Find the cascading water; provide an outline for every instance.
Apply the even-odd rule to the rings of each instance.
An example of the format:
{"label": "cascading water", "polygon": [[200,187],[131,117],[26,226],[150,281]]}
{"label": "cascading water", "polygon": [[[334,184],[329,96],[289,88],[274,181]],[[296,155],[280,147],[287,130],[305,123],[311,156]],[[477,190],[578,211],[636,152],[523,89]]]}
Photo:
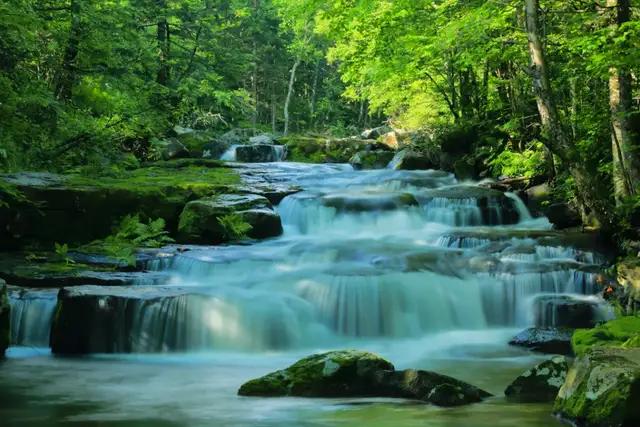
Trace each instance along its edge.
{"label": "cascading water", "polygon": [[11,337],[12,345],[35,347],[47,347],[49,344],[49,335],[52,321],[56,305],[57,290],[16,290],[9,291],[11,310]]}

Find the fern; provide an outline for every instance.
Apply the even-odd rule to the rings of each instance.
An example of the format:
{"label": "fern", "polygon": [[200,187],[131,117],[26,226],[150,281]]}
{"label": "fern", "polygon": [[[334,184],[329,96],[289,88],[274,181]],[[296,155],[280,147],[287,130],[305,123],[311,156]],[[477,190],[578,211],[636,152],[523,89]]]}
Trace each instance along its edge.
{"label": "fern", "polygon": [[251,230],[252,226],[243,219],[240,215],[236,214],[228,214],[217,219],[219,223],[223,228],[225,237],[231,240],[238,240],[246,238],[248,234]]}

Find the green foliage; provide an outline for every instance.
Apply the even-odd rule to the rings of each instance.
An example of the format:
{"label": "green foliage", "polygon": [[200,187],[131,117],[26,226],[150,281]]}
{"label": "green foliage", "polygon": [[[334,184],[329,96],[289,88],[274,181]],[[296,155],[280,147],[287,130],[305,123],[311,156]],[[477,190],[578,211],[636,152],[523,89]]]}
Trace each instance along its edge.
{"label": "green foliage", "polygon": [[146,223],[141,220],[139,215],[129,215],[124,217],[117,228],[115,229],[113,234],[102,240],[98,240],[88,244],[79,249],[84,252],[104,254],[127,263],[131,265],[135,263],[135,254],[138,248],[158,248],[173,242],[165,228],[165,221],[161,218],[154,220],[150,220]]}
{"label": "green foliage", "polygon": [[67,265],[74,264],[74,260],[70,258],[68,254],[69,250],[69,248],[68,244],[60,244],[56,242],[54,247],[56,256],[57,259],[55,261],[64,263]]}
{"label": "green foliage", "polygon": [[545,174],[545,162],[541,144],[535,142],[532,147],[521,152],[512,151],[507,149],[499,153],[490,163],[493,173],[497,176],[523,176],[529,178]]}
{"label": "green foliage", "polygon": [[575,332],[572,338],[572,347],[576,355],[582,355],[590,348],[595,346],[602,347],[615,347],[628,348],[640,346],[640,317],[636,316],[626,316],[608,322],[591,329],[582,329]]}
{"label": "green foliage", "polygon": [[231,240],[238,240],[246,238],[248,234],[252,229],[251,225],[245,221],[241,215],[233,213],[218,218],[218,221],[224,231],[224,235],[226,239]]}

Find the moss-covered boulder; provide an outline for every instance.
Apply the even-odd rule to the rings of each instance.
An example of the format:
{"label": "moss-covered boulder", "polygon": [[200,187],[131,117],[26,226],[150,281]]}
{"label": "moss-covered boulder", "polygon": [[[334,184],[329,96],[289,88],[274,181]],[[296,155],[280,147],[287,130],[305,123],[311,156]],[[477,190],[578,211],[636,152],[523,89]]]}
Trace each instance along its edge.
{"label": "moss-covered boulder", "polygon": [[640,425],[640,349],[593,348],[577,358],[568,373],[565,383],[561,388],[555,401],[554,408],[555,413],[561,417],[569,420],[577,425],[587,427],[631,427]]}
{"label": "moss-covered boulder", "polygon": [[10,322],[11,318],[10,313],[11,309],[8,296],[6,283],[0,278],[0,357],[3,357],[7,348],[8,348],[11,341],[11,329]]}
{"label": "moss-covered boulder", "polygon": [[520,333],[510,340],[509,345],[524,347],[537,352],[550,354],[571,355],[573,354],[571,346],[571,338],[573,334],[573,330],[564,328],[528,328]]}
{"label": "moss-covered boulder", "polygon": [[247,382],[240,387],[238,394],[245,396],[289,396],[324,397],[375,396],[375,374],[380,371],[393,370],[394,366],[386,360],[374,354],[366,352],[353,350],[335,351],[314,355],[304,358],[287,368]]}
{"label": "moss-covered boulder", "polygon": [[373,143],[373,140],[364,140],[357,138],[347,138],[337,139],[322,137],[293,135],[288,137],[279,138],[278,142],[287,146],[287,158],[289,161],[310,163],[347,163],[357,152],[370,148]]}
{"label": "moss-covered boulder", "polygon": [[353,168],[357,170],[382,169],[386,168],[390,161],[394,158],[395,154],[394,152],[382,150],[376,150],[374,151],[360,151],[353,156],[349,161]]}
{"label": "moss-covered boulder", "polygon": [[574,332],[571,343],[573,350],[576,355],[583,355],[591,348],[595,347],[626,348],[640,347],[640,316],[626,316],[608,322],[591,329],[581,329]]}
{"label": "moss-covered boulder", "polygon": [[397,153],[391,161],[389,166],[397,170],[416,170],[439,169],[439,158],[437,154],[410,148],[406,148]]}
{"label": "moss-covered boulder", "polygon": [[178,240],[185,243],[206,243],[211,244],[224,242],[242,237],[263,238],[278,236],[283,232],[280,216],[274,211],[270,201],[265,197],[249,194],[240,195],[229,194],[219,196],[200,199],[188,203],[181,214],[178,229]]}
{"label": "moss-covered boulder", "polygon": [[505,394],[508,399],[521,402],[549,402],[555,399],[561,386],[564,384],[569,366],[566,358],[562,356],[558,356],[543,362],[526,371],[513,381],[505,390]]}
{"label": "moss-covered boulder", "polygon": [[412,370],[396,371],[390,362],[374,354],[361,351],[347,350],[318,354],[302,359],[286,369],[274,372],[260,378],[249,381],[241,386],[238,393],[244,396],[265,396],[342,397],[385,397],[415,399],[433,403],[442,406],[452,406],[480,401],[491,394],[475,387],[450,377],[427,371]]}

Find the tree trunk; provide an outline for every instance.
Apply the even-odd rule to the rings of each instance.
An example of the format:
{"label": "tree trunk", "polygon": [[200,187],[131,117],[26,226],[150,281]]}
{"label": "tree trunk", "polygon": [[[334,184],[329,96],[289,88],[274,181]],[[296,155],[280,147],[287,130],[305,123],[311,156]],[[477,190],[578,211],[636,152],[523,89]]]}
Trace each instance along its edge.
{"label": "tree trunk", "polygon": [[284,107],[284,133],[285,137],[288,133],[289,129],[289,119],[290,121],[289,112],[289,107],[293,92],[296,72],[301,62],[301,58],[296,58],[296,59],[292,68],[290,71],[290,76],[287,94]]}
{"label": "tree trunk", "polygon": [[317,90],[320,78],[321,70],[321,61],[322,60],[318,59],[315,67],[313,80],[312,87],[312,91],[310,100],[309,105],[310,109],[309,124],[312,125],[315,123],[315,111],[317,95]]}
{"label": "tree trunk", "polygon": [[61,100],[69,100],[72,96],[72,92],[73,86],[77,78],[77,59],[79,51],[79,46],[82,36],[81,20],[80,16],[81,10],[80,0],[71,0],[70,9],[70,30],[69,37],[65,51],[61,68],[57,81],[55,91],[57,98]]}
{"label": "tree trunk", "polygon": [[159,68],[158,67],[157,81],[160,85],[167,86],[170,79],[169,59],[170,51],[169,47],[170,39],[170,34],[169,25],[165,14],[166,12],[166,0],[157,0],[159,16],[157,24],[157,36]]}
{"label": "tree trunk", "polygon": [[[638,159],[640,153],[634,145],[629,122],[629,117],[632,107],[632,89],[630,73],[626,70],[611,67],[609,83],[611,118],[611,130],[613,165],[613,181],[616,204],[620,204],[624,198],[635,195],[640,181],[640,167]],[[607,0],[607,8],[613,11],[613,17],[610,25],[617,27],[629,21],[631,13],[629,0]]]}
{"label": "tree trunk", "polygon": [[581,158],[576,148],[570,141],[561,124],[549,79],[543,45],[540,36],[540,30],[538,24],[539,0],[525,0],[526,20],[526,26],[531,62],[530,72],[533,80],[535,96],[542,125],[545,143],[551,152],[559,157],[568,168],[575,182],[578,202],[586,205],[602,227],[608,229],[611,225],[606,206],[602,199],[603,195],[602,191],[598,184],[595,172],[588,170]]}

